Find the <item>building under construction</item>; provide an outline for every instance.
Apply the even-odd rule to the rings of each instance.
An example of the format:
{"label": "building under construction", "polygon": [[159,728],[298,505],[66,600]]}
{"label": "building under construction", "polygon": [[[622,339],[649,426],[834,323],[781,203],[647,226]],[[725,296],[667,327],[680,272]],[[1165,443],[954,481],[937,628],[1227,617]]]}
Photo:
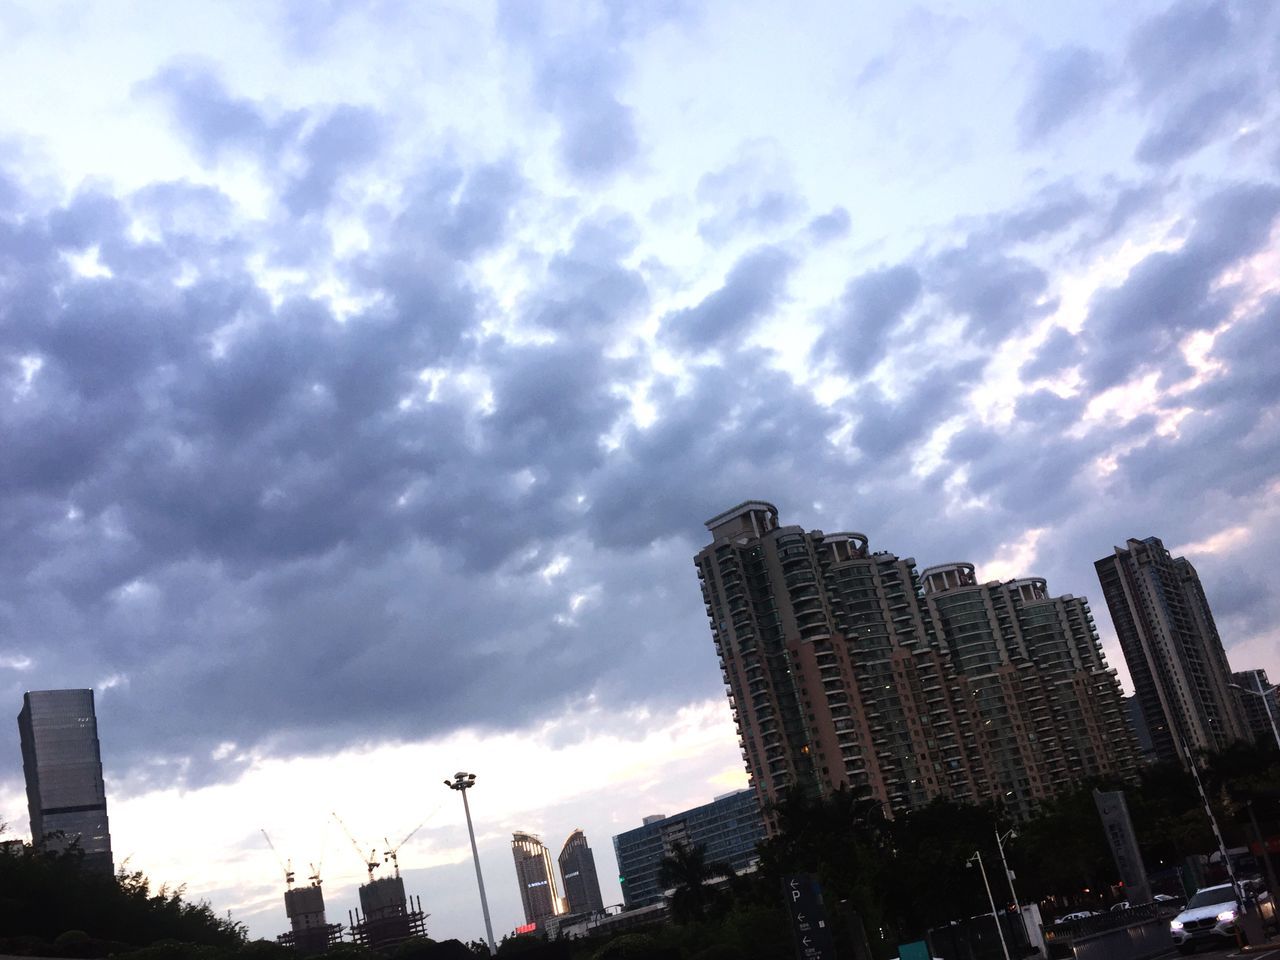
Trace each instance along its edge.
{"label": "building under construction", "polygon": [[422,911],[420,898],[411,899],[406,896],[403,879],[397,876],[373,879],[359,888],[360,907],[349,917],[352,936],[354,942],[373,949],[388,947],[409,939],[426,937],[426,914]]}
{"label": "building under construction", "polygon": [[331,924],[326,922],[323,892],[317,879],[310,886],[287,889],[285,893],[286,912],[291,923],[291,930],[276,939],[282,944],[295,949],[304,955],[322,954],[331,946],[342,941],[342,924]]}

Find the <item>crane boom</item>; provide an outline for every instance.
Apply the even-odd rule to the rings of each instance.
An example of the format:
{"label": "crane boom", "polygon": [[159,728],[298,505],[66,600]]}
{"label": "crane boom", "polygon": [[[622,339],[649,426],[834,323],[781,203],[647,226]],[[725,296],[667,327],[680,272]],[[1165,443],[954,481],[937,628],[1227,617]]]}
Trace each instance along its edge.
{"label": "crane boom", "polygon": [[369,880],[373,881],[375,869],[382,864],[376,858],[376,848],[370,850],[368,857],[365,856],[360,845],[335,810],[331,815],[339,824],[348,838],[367,869]]}
{"label": "crane boom", "polygon": [[291,859],[286,863],[280,856],[265,829],[260,828],[260,831],[276,858],[284,874],[287,888],[291,888],[294,881],[295,874],[292,868]]}

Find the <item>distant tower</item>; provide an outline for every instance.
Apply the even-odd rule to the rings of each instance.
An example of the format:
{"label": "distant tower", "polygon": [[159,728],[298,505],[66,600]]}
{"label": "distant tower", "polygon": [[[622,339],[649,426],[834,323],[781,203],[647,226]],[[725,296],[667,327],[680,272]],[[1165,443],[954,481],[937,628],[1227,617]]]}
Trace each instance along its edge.
{"label": "distant tower", "polygon": [[569,914],[602,912],[604,908],[593,854],[581,829],[575,829],[567,839],[558,858]]}
{"label": "distant tower", "polygon": [[33,843],[38,849],[61,850],[78,841],[87,868],[109,875],[114,874],[93,689],[33,691],[26,693],[18,721]]}
{"label": "distant tower", "polygon": [[564,904],[559,894],[549,852],[540,839],[532,834],[518,832],[513,835],[512,848],[525,916],[526,923],[538,923],[565,912]]}
{"label": "distant tower", "polygon": [[1214,752],[1249,736],[1229,687],[1231,675],[1225,652],[1197,572],[1187,559],[1172,557],[1159,538],[1134,539],[1094,563],[1158,760],[1189,763],[1183,747]]}

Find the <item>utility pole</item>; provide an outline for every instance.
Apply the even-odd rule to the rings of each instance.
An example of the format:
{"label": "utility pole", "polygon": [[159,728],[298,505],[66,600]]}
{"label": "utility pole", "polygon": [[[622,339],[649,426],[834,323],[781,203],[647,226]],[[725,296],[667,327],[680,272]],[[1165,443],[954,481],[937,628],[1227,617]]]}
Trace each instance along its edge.
{"label": "utility pole", "polygon": [[1259,826],[1253,806],[1253,800],[1246,802],[1256,842],[1259,843],[1260,855],[1266,869],[1270,889],[1274,895],[1280,892],[1280,888],[1277,884],[1277,880],[1266,843]]}
{"label": "utility pole", "polygon": [[966,862],[966,866],[971,867],[975,860],[977,861],[986,891],[991,909],[991,913],[1001,945],[1004,960],[1011,960],[1004,936],[1000,918],[998,914],[983,862],[979,850],[975,852]]}
{"label": "utility pole", "polygon": [[1000,859],[1007,878],[1011,894],[1013,898],[1015,909],[1018,913],[1027,948],[1031,949],[1033,944],[1014,885],[1014,875],[1008,866],[1003,847],[1004,839],[1017,839],[1016,829],[1011,829],[1002,836],[997,825],[995,832]]}

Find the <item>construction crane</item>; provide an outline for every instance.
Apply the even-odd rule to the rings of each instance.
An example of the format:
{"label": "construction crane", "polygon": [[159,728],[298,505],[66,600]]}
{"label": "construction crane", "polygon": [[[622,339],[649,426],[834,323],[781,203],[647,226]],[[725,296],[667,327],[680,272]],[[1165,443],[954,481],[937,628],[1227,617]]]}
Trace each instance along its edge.
{"label": "construction crane", "polygon": [[333,817],[341,827],[355,849],[367,869],[369,881],[372,882],[374,878],[374,873],[381,864],[376,858],[376,848],[371,849],[367,857],[363,854],[361,846],[336,812],[331,812]]}
{"label": "construction crane", "polygon": [[326,831],[322,830],[320,857],[318,863],[309,864],[311,871],[308,877],[313,886],[318,887],[321,885],[321,867],[323,863],[325,849]]}
{"label": "construction crane", "polygon": [[295,879],[295,874],[292,868],[292,861],[285,862],[280,856],[265,829],[259,829],[279,863],[284,875],[287,889],[291,889]]}
{"label": "construction crane", "polygon": [[388,839],[384,836],[384,842],[389,848],[384,853],[384,857],[388,858],[392,863],[394,868],[395,876],[399,878],[400,874],[398,866],[398,850],[422,828],[430,817],[425,819],[406,835],[395,847],[391,847]]}

